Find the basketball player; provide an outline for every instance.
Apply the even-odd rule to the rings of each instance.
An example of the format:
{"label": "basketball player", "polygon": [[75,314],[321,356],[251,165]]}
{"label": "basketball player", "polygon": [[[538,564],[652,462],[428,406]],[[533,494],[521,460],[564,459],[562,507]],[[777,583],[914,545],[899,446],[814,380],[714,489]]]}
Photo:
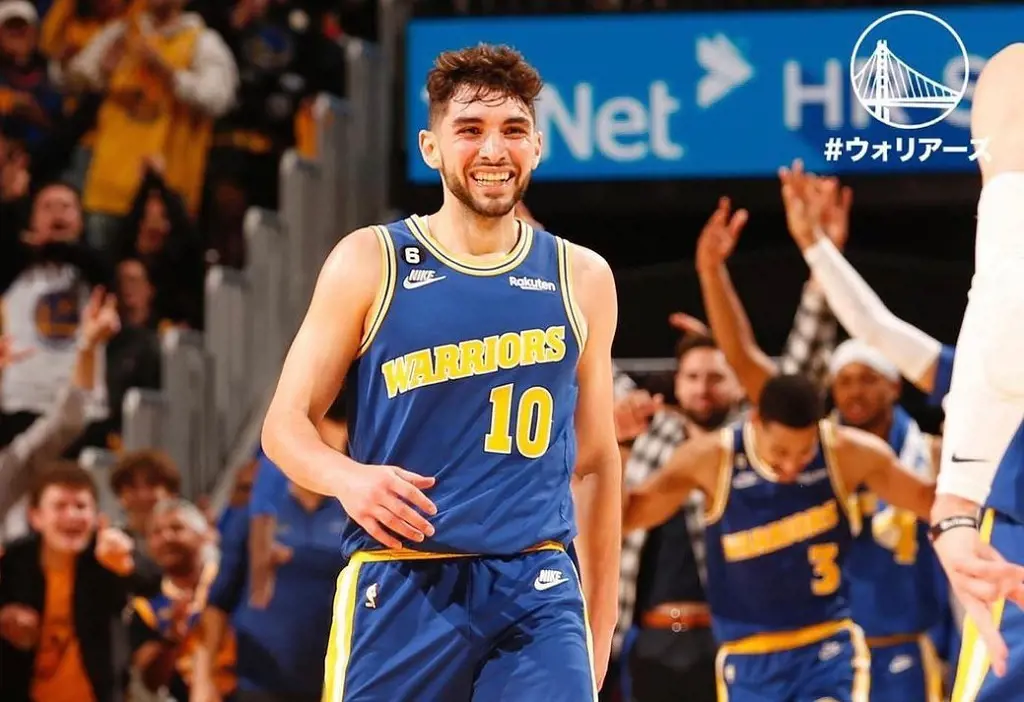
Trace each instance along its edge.
{"label": "basketball player", "polygon": [[822,419],[823,405],[817,386],[800,375],[777,375],[765,381],[757,406],[749,420],[682,445],[664,467],[628,495],[624,528],[650,528],[666,521],[694,488],[706,494],[707,588],[714,634],[720,646],[717,664],[719,699],[731,702],[792,701],[831,699],[840,702],[867,702],[870,683],[869,655],[861,629],[852,622],[842,564],[860,525],[859,513],[850,498],[864,484],[883,500],[927,518],[935,488],[902,469],[893,451],[878,437]]}
{"label": "basketball player", "polygon": [[[293,481],[338,498],[351,518],[342,540],[350,564],[341,574],[326,670],[325,699],[334,702],[580,701],[596,699],[616,618],[621,516],[621,466],[613,422],[613,379],[610,352],[618,312],[611,270],[598,255],[517,220],[513,211],[540,159],[542,144],[535,122],[534,100],[542,87],[538,73],[510,48],[482,46],[440,54],[428,77],[429,125],[420,135],[421,156],[442,178],[445,202],[437,213],[355,231],[339,244],[324,265],[309,310],[290,350],[262,434],[265,452]],[[315,428],[344,381],[351,390],[349,458],[325,446]],[[581,492],[579,552],[587,598],[565,549],[577,530],[570,484],[573,473],[585,476],[588,489]]]}
{"label": "basketball player", "polygon": [[[943,666],[930,632],[943,630],[949,614],[948,584],[928,539],[927,523],[918,520],[916,515],[887,504],[863,488],[856,494],[865,529],[853,542],[844,572],[850,581],[850,602],[854,621],[864,630],[871,653],[871,702],[940,702],[943,698]],[[831,389],[838,421],[883,438],[899,457],[901,464],[928,481],[935,481],[930,437],[922,432],[912,417],[897,403],[900,393],[900,375],[895,365],[874,348],[861,341],[851,338],[837,347],[830,361]]]}
{"label": "basketball player", "polygon": [[[932,529],[935,547],[967,616],[953,696],[955,702],[1018,700],[1024,692],[1024,495],[1024,326],[1024,125],[1024,44],[1013,44],[990,59],[977,80],[972,104],[972,136],[988,140],[991,159],[979,158],[983,185],[977,215],[976,269],[958,341],[950,392],[946,404],[945,432]],[[979,523],[979,508],[985,507]]]}

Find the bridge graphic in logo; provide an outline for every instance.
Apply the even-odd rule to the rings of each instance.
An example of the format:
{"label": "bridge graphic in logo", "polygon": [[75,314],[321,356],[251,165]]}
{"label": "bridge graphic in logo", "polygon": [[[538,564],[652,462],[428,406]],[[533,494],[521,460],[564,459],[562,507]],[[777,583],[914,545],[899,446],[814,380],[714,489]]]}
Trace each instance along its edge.
{"label": "bridge graphic in logo", "polygon": [[[920,129],[940,122],[958,106],[967,90],[969,66],[966,48],[955,30],[942,19],[929,13],[915,10],[903,10],[888,14],[874,21],[860,36],[851,57],[850,74],[853,90],[859,102],[870,115],[880,122],[897,129]],[[955,59],[954,49],[959,49],[963,63],[962,80],[951,86],[914,67],[912,58],[905,60],[894,51],[886,35],[886,23],[912,18],[917,22],[932,22],[946,30],[948,37],[943,46],[926,47]],[[874,49],[867,59],[860,55],[874,38]],[[917,52],[921,53],[921,47],[916,45]]]}

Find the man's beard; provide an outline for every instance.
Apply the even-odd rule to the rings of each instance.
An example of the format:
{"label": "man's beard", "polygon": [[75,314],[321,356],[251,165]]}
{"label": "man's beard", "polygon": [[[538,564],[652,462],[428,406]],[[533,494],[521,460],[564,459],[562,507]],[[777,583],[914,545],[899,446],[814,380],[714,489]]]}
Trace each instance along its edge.
{"label": "man's beard", "polygon": [[707,430],[712,430],[720,428],[724,425],[732,410],[730,406],[711,409],[708,413],[702,415],[694,413],[683,407],[681,409],[683,414],[686,419],[702,429]]}
{"label": "man's beard", "polygon": [[510,213],[522,199],[529,183],[529,176],[515,183],[515,189],[510,200],[485,199],[481,201],[475,198],[470,192],[467,185],[456,174],[445,169],[442,162],[442,178],[445,185],[460,202],[476,215],[489,218],[500,218]]}

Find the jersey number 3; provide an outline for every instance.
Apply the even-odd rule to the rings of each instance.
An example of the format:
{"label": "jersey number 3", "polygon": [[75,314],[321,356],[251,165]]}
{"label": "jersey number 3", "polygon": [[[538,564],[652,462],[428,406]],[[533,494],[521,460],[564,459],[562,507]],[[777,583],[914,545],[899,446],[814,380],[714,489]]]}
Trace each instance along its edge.
{"label": "jersey number 3", "polygon": [[811,584],[811,588],[814,595],[823,596],[830,595],[838,589],[841,579],[841,573],[837,561],[839,553],[838,545],[834,543],[823,543],[810,546],[808,550],[808,558],[813,570],[813,578]]}
{"label": "jersey number 3", "polygon": [[553,398],[546,388],[538,386],[530,387],[522,393],[515,414],[515,422],[513,427],[513,408],[514,384],[506,384],[493,388],[490,393],[491,415],[490,430],[484,441],[484,450],[489,453],[512,454],[514,433],[515,448],[524,457],[534,459],[544,455],[550,444],[553,419]]}

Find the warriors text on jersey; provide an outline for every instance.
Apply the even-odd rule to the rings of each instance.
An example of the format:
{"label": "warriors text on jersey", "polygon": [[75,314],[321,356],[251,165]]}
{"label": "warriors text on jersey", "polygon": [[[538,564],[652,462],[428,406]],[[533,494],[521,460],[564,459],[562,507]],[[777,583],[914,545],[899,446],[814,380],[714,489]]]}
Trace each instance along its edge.
{"label": "warriors text on jersey", "polygon": [[846,491],[831,454],[834,426],[828,421],[820,423],[820,444],[817,454],[793,483],[779,483],[770,467],[758,458],[754,449],[753,426],[748,422],[722,431],[725,453],[718,491],[713,500],[706,531],[708,587],[715,636],[720,643],[734,641],[758,634],[795,631],[823,623],[844,620],[850,616],[845,582],[840,568],[852,536]]}
{"label": "warriors text on jersey", "polygon": [[[431,520],[436,533],[414,548],[435,553],[513,554],[547,540],[568,544],[576,533],[570,484],[576,453],[574,418],[578,390],[575,369],[586,335],[584,320],[573,299],[568,245],[561,239],[520,222],[518,243],[504,258],[485,265],[462,262],[432,238],[422,217],[414,217],[374,229],[384,253],[382,283],[371,325],[346,382],[352,386],[349,429],[351,458],[364,464],[397,466],[437,480],[426,493],[439,510]],[[356,523],[350,521],[343,539],[346,553],[379,547]]]}

